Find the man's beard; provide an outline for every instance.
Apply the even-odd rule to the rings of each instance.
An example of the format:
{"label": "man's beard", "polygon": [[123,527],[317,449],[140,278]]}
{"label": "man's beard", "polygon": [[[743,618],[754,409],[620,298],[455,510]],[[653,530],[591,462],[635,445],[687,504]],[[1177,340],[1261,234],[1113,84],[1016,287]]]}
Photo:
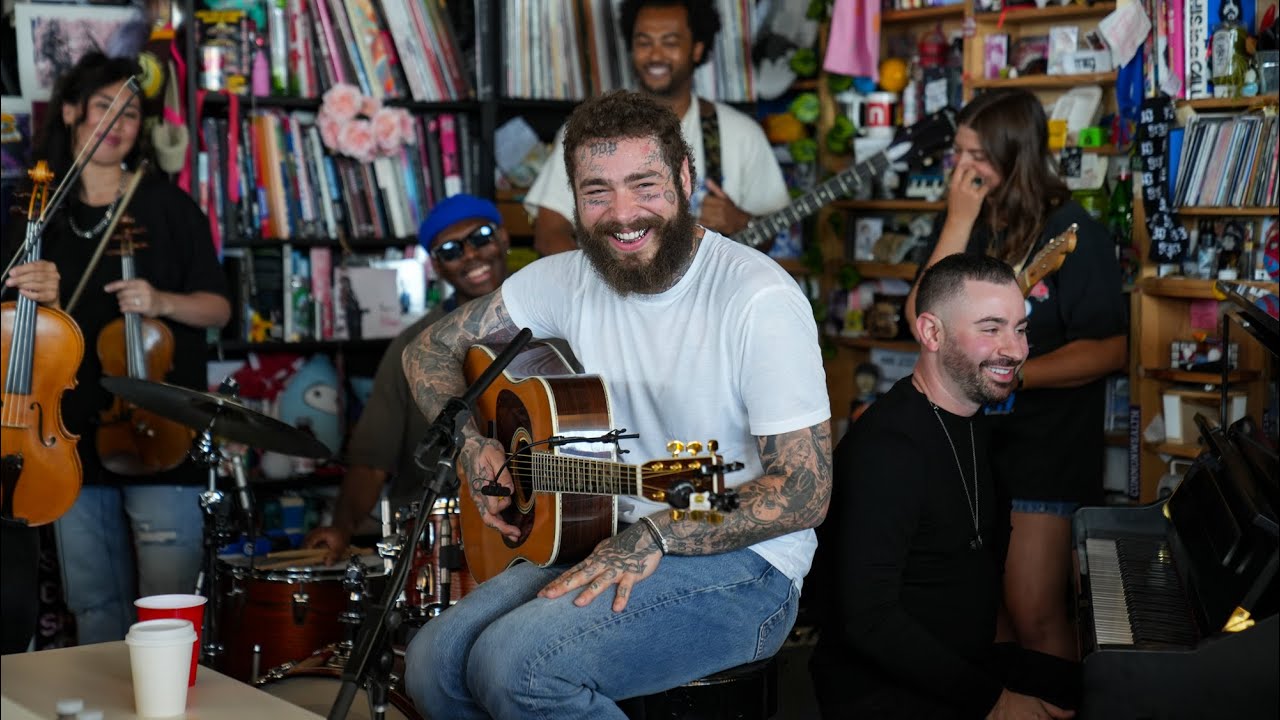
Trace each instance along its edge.
{"label": "man's beard", "polygon": [[[625,227],[614,221],[603,222],[591,230],[586,230],[580,222],[576,225],[575,234],[578,244],[602,280],[619,295],[660,293],[674,286],[686,269],[693,254],[695,221],[690,212],[688,200],[678,188],[679,203],[675,217],[669,220],[653,217],[649,217]],[[654,231],[647,242],[657,244],[657,250],[652,260],[646,264],[634,256],[618,254],[612,245],[612,234],[641,229]]]}
{"label": "man's beard", "polygon": [[984,363],[974,363],[952,342],[944,340],[941,355],[943,365],[949,376],[968,399],[981,405],[1005,401],[1013,389],[1013,383],[1000,385],[986,377],[983,372],[983,366],[1016,368],[1019,363],[1011,361],[995,361]]}

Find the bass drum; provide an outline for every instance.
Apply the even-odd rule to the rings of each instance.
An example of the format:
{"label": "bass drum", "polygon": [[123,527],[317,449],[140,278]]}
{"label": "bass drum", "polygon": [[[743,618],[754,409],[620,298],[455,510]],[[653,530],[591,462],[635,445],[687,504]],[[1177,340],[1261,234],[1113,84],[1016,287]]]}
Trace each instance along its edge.
{"label": "bass drum", "polygon": [[[254,684],[264,692],[323,717],[327,717],[342,685],[342,669],[331,664],[334,650],[330,645],[298,663],[287,663],[270,671]],[[424,720],[423,716],[417,712],[411,700],[395,686],[387,692],[386,720]],[[367,691],[361,687],[356,692],[346,717],[352,720],[371,720],[374,716],[370,707]]]}

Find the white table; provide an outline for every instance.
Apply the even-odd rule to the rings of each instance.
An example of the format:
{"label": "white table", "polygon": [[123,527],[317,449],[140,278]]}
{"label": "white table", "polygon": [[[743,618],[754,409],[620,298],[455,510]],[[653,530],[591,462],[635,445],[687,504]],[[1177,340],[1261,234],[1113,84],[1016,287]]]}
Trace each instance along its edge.
{"label": "white table", "polygon": [[[15,718],[53,718],[58,699],[77,698],[84,700],[86,709],[101,709],[106,720],[136,718],[128,647],[121,641],[0,657],[0,684],[5,720],[15,711]],[[195,685],[189,689],[186,717],[192,720],[315,720],[322,717],[204,666],[199,666]]]}

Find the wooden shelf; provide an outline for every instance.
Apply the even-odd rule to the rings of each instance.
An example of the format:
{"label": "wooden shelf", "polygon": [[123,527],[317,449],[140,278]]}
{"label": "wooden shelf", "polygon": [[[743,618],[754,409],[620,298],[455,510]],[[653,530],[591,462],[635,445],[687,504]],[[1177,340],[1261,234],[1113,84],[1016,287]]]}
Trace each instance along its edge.
{"label": "wooden shelf", "polygon": [[1201,445],[1168,442],[1156,443],[1147,442],[1145,445],[1151,451],[1176,457],[1192,459],[1198,457],[1202,450]]}
{"label": "wooden shelf", "polygon": [[900,25],[942,20],[963,18],[965,6],[963,2],[949,5],[899,10],[886,10],[881,12],[880,21],[882,27],[888,25]]}
{"label": "wooden shelf", "polygon": [[1046,74],[1030,75],[1013,78],[971,78],[968,82],[969,87],[976,89],[1003,88],[1048,89],[1068,89],[1083,85],[1097,84],[1108,85],[1115,83],[1116,73],[1112,72],[1064,75],[1050,75]]}
{"label": "wooden shelf", "polygon": [[[1180,382],[1211,385],[1220,385],[1222,381],[1221,373],[1213,372],[1190,371],[1170,368],[1144,368],[1143,373],[1147,378],[1171,382]],[[1256,370],[1234,370],[1228,372],[1227,379],[1228,383],[1246,382],[1258,379],[1262,374]]]}
{"label": "wooden shelf", "polygon": [[307,340],[292,342],[273,341],[257,342],[234,340],[220,340],[216,343],[207,346],[211,350],[236,354],[246,352],[272,353],[277,352],[303,354],[313,352],[322,352],[338,350],[356,351],[361,350],[385,350],[393,338],[376,338],[356,340]]}
{"label": "wooden shelf", "polygon": [[905,280],[909,282],[915,279],[919,266],[915,263],[885,263],[866,261],[857,261],[852,264],[861,276],[868,278],[893,278]]}
{"label": "wooden shelf", "polygon": [[[1225,299],[1216,295],[1213,286],[1214,280],[1175,277],[1153,278],[1143,278],[1139,283],[1140,292],[1150,296],[1187,299],[1197,299],[1220,300]],[[1275,291],[1277,284],[1257,281],[1231,281],[1238,284],[1243,284]]]}
{"label": "wooden shelf", "polygon": [[945,201],[930,201],[911,199],[895,199],[893,200],[838,200],[828,203],[830,207],[846,210],[919,212],[935,212],[945,210],[946,206]]}
{"label": "wooden shelf", "polygon": [[1077,4],[1039,8],[1030,6],[1011,8],[1002,11],[975,13],[974,18],[978,23],[1001,25],[1031,23],[1046,23],[1078,18],[1104,17],[1116,9],[1116,2],[1099,2],[1091,5]]}
{"label": "wooden shelf", "polygon": [[[416,112],[464,112],[476,110],[479,105],[473,100],[419,102],[408,98],[386,98],[382,103],[389,107],[400,107]],[[290,110],[318,110],[323,99],[316,97],[240,96],[241,107],[266,107]],[[220,92],[209,92],[204,100],[206,108],[224,107],[229,104],[229,94]]]}
{"label": "wooden shelf", "polygon": [[[287,243],[296,248],[317,246],[340,247],[340,243],[337,238],[323,237],[282,239],[256,237],[248,239],[240,238],[224,238],[224,248],[278,248]],[[392,238],[355,237],[347,239],[347,245],[353,249],[381,249],[389,247],[405,247],[419,244],[416,237]]]}
{"label": "wooden shelf", "polygon": [[1111,447],[1128,447],[1129,443],[1129,433],[1126,431],[1115,431],[1105,433],[1104,440],[1105,445]]}
{"label": "wooden shelf", "polygon": [[781,266],[787,272],[793,274],[803,274],[801,275],[813,274],[813,270],[807,266],[800,259],[787,259],[773,258],[777,264]]}
{"label": "wooden shelf", "polygon": [[1218,111],[1249,110],[1271,105],[1276,105],[1280,100],[1274,95],[1262,96],[1235,98],[1209,98],[1190,100],[1178,100],[1177,104],[1180,108],[1185,107],[1200,111]]}
{"label": "wooden shelf", "polygon": [[1280,214],[1280,207],[1273,206],[1253,207],[1229,207],[1196,206],[1192,207],[1183,207],[1174,209],[1177,215],[1192,217],[1216,216],[1233,217],[1273,217]]}
{"label": "wooden shelf", "polygon": [[876,348],[904,352],[918,352],[919,346],[915,340],[884,340],[868,337],[851,337],[832,335],[831,337],[838,345],[860,349],[872,349]]}

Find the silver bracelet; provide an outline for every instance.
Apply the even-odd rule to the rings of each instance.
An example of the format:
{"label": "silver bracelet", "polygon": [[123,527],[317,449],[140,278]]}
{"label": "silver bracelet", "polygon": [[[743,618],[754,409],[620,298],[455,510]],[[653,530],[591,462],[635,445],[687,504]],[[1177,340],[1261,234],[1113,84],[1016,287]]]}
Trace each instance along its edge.
{"label": "silver bracelet", "polygon": [[648,531],[658,545],[660,550],[664,556],[668,554],[668,548],[665,540],[660,533],[655,523],[648,516],[641,516],[640,521],[644,523]]}

